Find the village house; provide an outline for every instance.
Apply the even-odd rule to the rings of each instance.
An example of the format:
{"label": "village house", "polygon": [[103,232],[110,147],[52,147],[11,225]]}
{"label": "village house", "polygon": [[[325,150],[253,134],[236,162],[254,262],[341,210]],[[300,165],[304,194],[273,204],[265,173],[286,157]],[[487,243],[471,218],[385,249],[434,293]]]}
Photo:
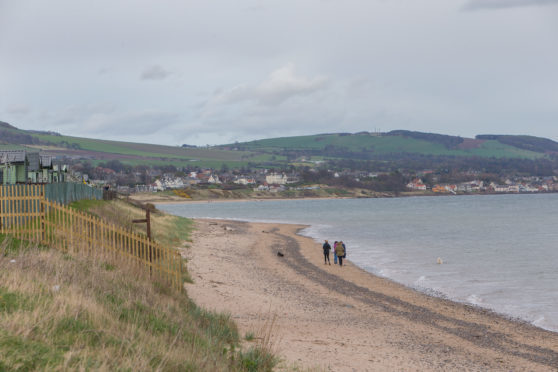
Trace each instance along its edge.
{"label": "village house", "polygon": [[480,191],[483,187],[483,181],[475,180],[474,181],[464,182],[457,185],[457,191],[460,192],[468,192],[466,193],[472,192],[476,192]]}
{"label": "village house", "polygon": [[268,186],[265,182],[264,184],[262,184],[254,188],[254,191],[269,191],[269,184]]}
{"label": "village house", "polygon": [[414,179],[414,180],[410,182],[405,186],[408,188],[412,190],[417,190],[424,191],[428,188],[426,186],[421,179]]}
{"label": "village house", "polygon": [[255,179],[250,177],[242,176],[237,176],[233,182],[234,184],[245,185],[252,185],[256,183]]}
{"label": "village house", "polygon": [[211,174],[208,178],[207,182],[210,184],[221,184],[222,182],[220,180],[218,175]]}
{"label": "village house", "polygon": [[447,184],[439,185],[441,184],[437,184],[432,187],[432,191],[438,193],[450,193],[455,194],[458,190],[458,186],[454,184]]}
{"label": "village house", "polygon": [[268,184],[273,185],[273,184],[278,185],[282,185],[287,183],[287,176],[284,174],[272,173],[267,175],[266,175],[265,179]]}

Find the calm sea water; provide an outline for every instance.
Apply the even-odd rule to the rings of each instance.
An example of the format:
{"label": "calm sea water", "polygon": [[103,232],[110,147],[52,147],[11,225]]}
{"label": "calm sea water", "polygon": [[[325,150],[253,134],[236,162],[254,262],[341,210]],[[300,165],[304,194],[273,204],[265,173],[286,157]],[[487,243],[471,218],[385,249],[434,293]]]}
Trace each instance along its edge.
{"label": "calm sea water", "polygon": [[[190,204],[171,204],[157,205],[161,209],[175,215],[199,218],[220,218],[250,221],[298,223],[310,225],[302,233],[320,242],[324,240],[343,240],[347,246],[348,258],[361,268],[425,292],[492,309],[500,313],[523,319],[543,328],[558,332],[558,194],[538,194],[534,195],[516,195],[425,197],[382,199],[356,199],[229,202]],[[443,260],[443,264],[437,264],[438,256]]]}

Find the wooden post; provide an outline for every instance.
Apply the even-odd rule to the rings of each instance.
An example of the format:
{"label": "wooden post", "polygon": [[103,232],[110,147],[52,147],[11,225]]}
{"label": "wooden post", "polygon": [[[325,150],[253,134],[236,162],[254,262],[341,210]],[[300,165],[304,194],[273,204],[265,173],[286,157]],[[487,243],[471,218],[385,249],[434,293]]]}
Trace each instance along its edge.
{"label": "wooden post", "polygon": [[150,214],[150,209],[146,207],[146,218],[144,219],[136,219],[131,221],[134,223],[146,223],[146,227],[148,242],[148,251],[150,266],[150,276],[152,273],[152,266],[153,258],[151,233]]}
{"label": "wooden post", "polygon": [[146,209],[146,218],[147,232],[147,236],[150,241],[151,241],[151,232],[150,215],[150,209]]}

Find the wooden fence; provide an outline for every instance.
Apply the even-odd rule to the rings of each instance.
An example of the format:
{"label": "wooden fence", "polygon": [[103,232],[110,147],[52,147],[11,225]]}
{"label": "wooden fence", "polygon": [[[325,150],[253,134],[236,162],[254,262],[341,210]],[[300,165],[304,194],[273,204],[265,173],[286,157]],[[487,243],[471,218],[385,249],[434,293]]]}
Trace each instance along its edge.
{"label": "wooden fence", "polygon": [[176,250],[161,245],[143,235],[132,232],[114,224],[107,223],[99,218],[73,209],[53,201],[47,200],[44,196],[44,185],[0,186],[0,234],[10,234],[17,238],[49,246],[65,252],[72,252],[83,255],[96,256],[107,255],[114,258],[133,262],[144,269],[152,278],[164,281],[179,291],[182,287],[182,259]]}

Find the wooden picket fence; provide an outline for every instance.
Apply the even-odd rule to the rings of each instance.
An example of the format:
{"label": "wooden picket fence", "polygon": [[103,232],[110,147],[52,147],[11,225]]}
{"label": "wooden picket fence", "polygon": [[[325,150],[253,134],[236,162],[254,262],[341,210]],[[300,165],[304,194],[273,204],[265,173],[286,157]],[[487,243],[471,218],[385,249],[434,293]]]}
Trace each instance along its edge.
{"label": "wooden picket fence", "polygon": [[108,256],[117,260],[125,260],[136,264],[144,269],[154,279],[164,281],[178,290],[182,290],[182,259],[176,250],[161,245],[143,235],[132,232],[114,224],[108,223],[95,216],[89,215],[53,201],[47,200],[44,196],[44,185],[16,185],[14,186],[0,186],[0,234],[9,234],[19,239],[49,246],[64,252],[68,252],[95,257]]}

